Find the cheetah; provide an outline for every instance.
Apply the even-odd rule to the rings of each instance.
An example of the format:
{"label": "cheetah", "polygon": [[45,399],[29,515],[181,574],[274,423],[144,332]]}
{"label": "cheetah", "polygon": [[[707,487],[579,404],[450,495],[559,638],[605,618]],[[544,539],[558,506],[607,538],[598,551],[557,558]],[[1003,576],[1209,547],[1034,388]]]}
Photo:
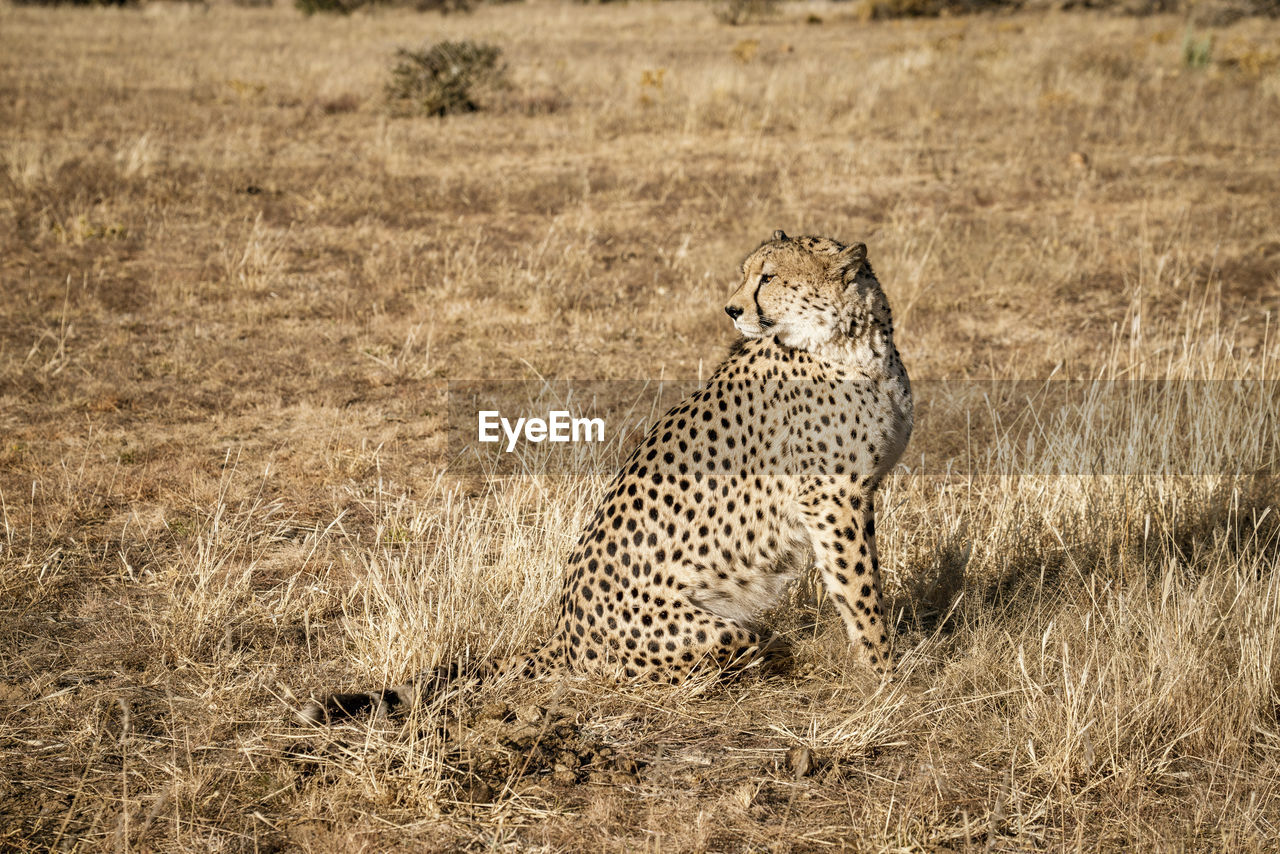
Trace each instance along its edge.
{"label": "cheetah", "polygon": [[[881,675],[889,668],[889,642],[875,534],[874,497],[881,480],[903,453],[912,429],[912,398],[907,373],[895,348],[890,308],[861,243],[848,245],[820,236],[789,237],[780,230],[747,257],[725,311],[742,336],[708,382],[659,419],[622,465],[567,560],[556,631],[540,648],[499,665],[496,671],[533,678],[563,671],[607,673],[624,679],[678,683],[698,667],[737,668],[784,652],[781,642],[754,627],[751,618],[778,602],[789,582],[816,566],[856,652]],[[387,711],[438,689],[460,674],[456,665],[430,671],[404,686],[363,693],[333,695],[302,712],[307,721],[321,721],[371,708]]]}

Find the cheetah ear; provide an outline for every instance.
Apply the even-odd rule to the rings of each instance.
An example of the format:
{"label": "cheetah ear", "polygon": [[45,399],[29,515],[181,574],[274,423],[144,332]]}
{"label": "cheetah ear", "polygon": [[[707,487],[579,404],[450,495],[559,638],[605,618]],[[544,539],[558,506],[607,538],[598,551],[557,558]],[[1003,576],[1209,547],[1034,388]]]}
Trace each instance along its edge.
{"label": "cheetah ear", "polygon": [[836,264],[846,279],[858,272],[867,261],[867,246],[863,243],[855,243],[841,250],[836,256]]}
{"label": "cheetah ear", "polygon": [[773,237],[773,241],[784,241],[788,239],[788,237],[784,231],[780,229],[774,231]]}

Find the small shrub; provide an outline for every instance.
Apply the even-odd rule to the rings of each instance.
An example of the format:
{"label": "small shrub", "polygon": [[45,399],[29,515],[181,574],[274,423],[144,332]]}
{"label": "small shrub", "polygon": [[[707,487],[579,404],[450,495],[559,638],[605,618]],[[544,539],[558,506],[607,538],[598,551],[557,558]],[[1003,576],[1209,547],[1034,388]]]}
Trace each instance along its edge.
{"label": "small shrub", "polygon": [[1206,68],[1212,63],[1213,43],[1213,36],[1209,35],[1202,38],[1197,38],[1193,30],[1189,27],[1185,34],[1183,42],[1183,59],[1186,66],[1193,69],[1201,70]]}
{"label": "small shrub", "polygon": [[437,11],[442,14],[459,13],[468,13],[474,11],[474,0],[414,0],[411,4],[414,9],[420,12]]}
{"label": "small shrub", "polygon": [[[443,14],[473,11],[477,0],[295,0],[295,6],[308,15],[323,13],[351,14],[355,10],[362,7],[409,8],[419,12],[439,12]],[[248,2],[261,2],[269,5],[273,0],[232,0],[237,3]],[[510,0],[490,0],[490,2],[507,2]]]}
{"label": "small shrub", "polygon": [[730,0],[725,4],[716,8],[715,15],[720,22],[733,26],[738,26],[763,20],[776,14],[778,10],[779,0]]}
{"label": "small shrub", "polygon": [[738,42],[734,47],[732,52],[737,60],[745,65],[757,56],[760,44],[759,39],[745,39]]}
{"label": "small shrub", "polygon": [[332,13],[348,15],[357,8],[366,4],[367,0],[295,0],[295,7],[308,16],[320,13]]}
{"label": "small shrub", "polygon": [[[1026,4],[1019,0],[862,0],[858,7],[858,15],[862,20],[925,17],[936,17],[944,15],[963,15],[990,11],[1011,10]],[[1064,0],[1069,3],[1076,0]]]}
{"label": "small shrub", "polygon": [[387,97],[393,112],[400,115],[423,114],[434,116],[473,112],[482,108],[485,96],[507,85],[505,65],[500,62],[501,50],[495,46],[469,41],[450,42],[444,41],[422,50],[398,49],[387,88]]}
{"label": "small shrub", "polygon": [[137,0],[12,0],[13,5],[22,6],[132,6],[137,6]]}

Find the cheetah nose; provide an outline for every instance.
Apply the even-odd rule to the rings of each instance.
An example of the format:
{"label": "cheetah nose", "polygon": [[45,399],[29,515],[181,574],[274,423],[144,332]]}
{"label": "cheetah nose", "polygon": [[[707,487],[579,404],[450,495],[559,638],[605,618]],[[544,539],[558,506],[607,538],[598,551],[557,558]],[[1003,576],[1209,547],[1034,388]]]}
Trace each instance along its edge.
{"label": "cheetah nose", "polygon": [[736,321],[743,313],[744,309],[738,306],[733,305],[729,305],[724,308],[726,313],[732,320]]}

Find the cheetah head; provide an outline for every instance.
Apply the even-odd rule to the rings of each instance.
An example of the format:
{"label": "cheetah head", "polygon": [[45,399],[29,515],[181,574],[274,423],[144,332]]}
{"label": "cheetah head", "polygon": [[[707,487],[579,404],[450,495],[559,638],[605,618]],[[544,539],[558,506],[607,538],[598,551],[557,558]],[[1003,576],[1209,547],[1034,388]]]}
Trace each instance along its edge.
{"label": "cheetah head", "polygon": [[846,245],[829,238],[806,236],[791,238],[780,230],[747,257],[742,266],[742,281],[724,308],[738,330],[749,338],[773,336],[784,345],[809,350],[843,339],[864,340],[871,335],[886,339],[892,332],[888,303],[867,260],[865,243]]}

